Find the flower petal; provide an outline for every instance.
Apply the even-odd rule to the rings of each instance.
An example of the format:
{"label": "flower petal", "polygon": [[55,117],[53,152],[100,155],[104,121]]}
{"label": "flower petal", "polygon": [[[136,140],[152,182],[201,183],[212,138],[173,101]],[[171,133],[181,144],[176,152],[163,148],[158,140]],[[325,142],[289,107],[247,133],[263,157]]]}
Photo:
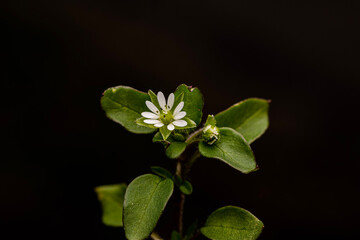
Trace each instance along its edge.
{"label": "flower petal", "polygon": [[158,102],[160,106],[163,110],[167,110],[166,107],[166,100],[163,93],[160,91],[159,91],[157,95]]}
{"label": "flower petal", "polygon": [[165,125],[162,123],[157,123],[155,124],[154,125],[154,126],[159,128]]}
{"label": "flower petal", "polygon": [[159,117],[159,115],[149,112],[142,112],[141,115],[146,118],[153,119],[158,119]]}
{"label": "flower petal", "polygon": [[172,124],[179,127],[183,127],[187,125],[187,122],[184,120],[175,120],[177,121],[173,121]]}
{"label": "flower petal", "polygon": [[173,114],[174,116],[178,114],[182,109],[184,105],[184,103],[182,100],[177,106],[174,111]]}
{"label": "flower petal", "polygon": [[175,115],[174,114],[174,119],[177,120],[178,120],[186,116],[186,112],[182,111],[180,112]]}
{"label": "flower petal", "polygon": [[147,101],[145,102],[147,107],[154,113],[159,114],[160,112],[158,108],[151,102],[149,101]]}
{"label": "flower petal", "polygon": [[175,98],[173,93],[171,93],[168,98],[167,103],[168,110],[171,110],[173,106],[174,102],[174,98]]}
{"label": "flower petal", "polygon": [[170,123],[171,124],[167,125],[167,129],[171,131],[175,129],[174,125]]}
{"label": "flower petal", "polygon": [[162,122],[156,119],[146,119],[145,118],[144,123],[151,124],[155,124],[160,123]]}

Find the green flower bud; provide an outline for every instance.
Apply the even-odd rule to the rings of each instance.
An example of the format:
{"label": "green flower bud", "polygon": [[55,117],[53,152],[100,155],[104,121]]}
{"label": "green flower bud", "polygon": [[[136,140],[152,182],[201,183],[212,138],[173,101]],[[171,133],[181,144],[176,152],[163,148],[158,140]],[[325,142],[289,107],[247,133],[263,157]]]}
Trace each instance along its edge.
{"label": "green flower bud", "polygon": [[220,136],[218,127],[210,125],[206,125],[203,131],[202,137],[205,142],[210,145],[214,144],[215,142],[219,140]]}

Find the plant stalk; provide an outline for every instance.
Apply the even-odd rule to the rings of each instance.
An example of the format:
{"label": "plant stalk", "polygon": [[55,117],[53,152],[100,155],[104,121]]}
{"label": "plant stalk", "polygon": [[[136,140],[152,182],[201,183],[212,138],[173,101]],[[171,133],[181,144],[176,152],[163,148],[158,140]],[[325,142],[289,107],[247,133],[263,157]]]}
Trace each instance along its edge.
{"label": "plant stalk", "polygon": [[[179,207],[178,218],[178,231],[181,237],[183,236],[183,217],[184,213],[185,195],[182,193],[180,193]],[[176,170],[176,175],[182,178],[182,163],[181,159],[178,159]]]}
{"label": "plant stalk", "polygon": [[189,137],[187,138],[185,142],[189,145],[190,144],[199,139],[196,138],[200,137],[201,133],[202,135],[203,128],[201,128],[197,130],[189,135]]}
{"label": "plant stalk", "polygon": [[[187,161],[185,155],[183,154],[177,159],[176,174],[176,175],[182,179],[185,179],[191,168],[193,164],[200,155],[200,154],[197,150]],[[185,196],[186,195],[181,192],[180,193],[179,205],[178,220],[178,231],[181,237],[183,237],[183,224],[184,214]],[[201,136],[203,129],[204,128],[201,128],[189,135],[189,136],[185,141],[188,146],[193,143],[199,141],[199,137]]]}
{"label": "plant stalk", "polygon": [[157,240],[164,240],[158,233],[154,232],[152,233],[151,233],[150,237],[152,238],[150,239]]}

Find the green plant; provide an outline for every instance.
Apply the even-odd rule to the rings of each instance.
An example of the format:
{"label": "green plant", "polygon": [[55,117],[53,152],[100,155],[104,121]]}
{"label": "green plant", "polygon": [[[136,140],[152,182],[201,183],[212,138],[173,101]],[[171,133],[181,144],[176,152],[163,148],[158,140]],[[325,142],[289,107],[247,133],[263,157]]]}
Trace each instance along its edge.
{"label": "green plant", "polygon": [[[242,101],[215,115],[208,115],[205,123],[201,126],[203,102],[203,97],[198,88],[193,88],[182,84],[166,99],[162,92],[155,93],[150,90],[145,93],[126,86],[120,86],[108,89],[104,93],[100,103],[109,118],[125,127],[129,132],[140,134],[147,134],[154,133],[153,142],[163,143],[167,158],[176,159],[176,169],[175,174],[161,167],[151,167],[153,174],[145,174],[134,179],[129,185],[123,184],[100,186],[95,189],[103,208],[103,223],[109,226],[124,227],[126,238],[130,240],[141,240],[150,237],[154,239],[162,239],[154,230],[160,216],[173,192],[175,186],[181,193],[178,226],[172,233],[171,240],[187,240],[196,238],[195,232],[199,229],[193,224],[184,235],[183,224],[184,200],[186,195],[192,194],[193,188],[188,178],[188,174],[196,159],[201,156],[218,159],[245,174],[258,170],[250,144],[263,134],[268,126],[268,100],[253,98]],[[228,206],[216,210],[207,219],[199,231],[205,236],[214,240],[256,239],[261,233],[263,226],[262,222],[245,209],[233,206]]]}

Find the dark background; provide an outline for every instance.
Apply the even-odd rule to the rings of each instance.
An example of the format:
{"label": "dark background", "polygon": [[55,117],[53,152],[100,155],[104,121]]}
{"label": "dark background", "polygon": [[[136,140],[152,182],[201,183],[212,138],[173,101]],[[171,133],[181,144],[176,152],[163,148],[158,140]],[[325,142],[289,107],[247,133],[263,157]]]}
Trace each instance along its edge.
{"label": "dark background", "polygon": [[[217,160],[202,158],[194,167],[191,176],[195,191],[187,200],[185,218],[188,225],[197,214],[201,222],[216,208],[227,205],[236,205],[247,209],[264,222],[265,227],[260,239],[359,239],[359,138],[358,97],[360,88],[359,31],[360,1],[108,1],[17,1],[2,3],[0,15],[2,36],[1,57],[4,61],[1,73],[2,84],[1,135],[3,139],[0,169],[0,229],[5,239],[122,239],[123,230],[104,227],[101,222],[101,210],[93,188],[99,185],[130,181],[140,174],[148,173],[151,165],[159,165],[174,169],[174,161],[165,158],[161,144],[152,144],[150,135],[133,135],[105,117],[99,102],[102,93],[106,88],[118,85],[128,85],[143,91],[162,91],[167,95],[181,83],[199,87],[205,98],[204,114],[216,113],[241,100],[250,97],[260,97],[272,100],[270,111],[270,129],[252,145],[260,170],[245,176]],[[174,222],[175,197],[159,222],[160,231],[167,237]]]}

